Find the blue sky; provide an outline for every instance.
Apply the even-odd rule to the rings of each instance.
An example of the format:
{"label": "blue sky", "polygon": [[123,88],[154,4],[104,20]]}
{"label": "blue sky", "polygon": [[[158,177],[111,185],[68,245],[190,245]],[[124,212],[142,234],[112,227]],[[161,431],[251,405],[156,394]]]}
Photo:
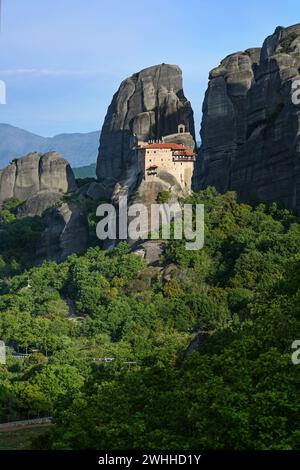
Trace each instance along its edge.
{"label": "blue sky", "polygon": [[0,78],[7,84],[7,104],[0,106],[0,122],[6,122],[46,136],[64,132],[86,132],[100,129],[112,96],[123,79],[145,67],[163,62],[179,65],[183,71],[185,93],[192,103],[195,113],[197,133],[200,125],[202,104],[209,70],[217,65],[223,57],[238,50],[260,46],[264,38],[279,25],[286,26],[300,22],[299,0],[287,0],[280,2],[269,1],[207,0],[51,0],[2,0],[2,30],[0,36]]}

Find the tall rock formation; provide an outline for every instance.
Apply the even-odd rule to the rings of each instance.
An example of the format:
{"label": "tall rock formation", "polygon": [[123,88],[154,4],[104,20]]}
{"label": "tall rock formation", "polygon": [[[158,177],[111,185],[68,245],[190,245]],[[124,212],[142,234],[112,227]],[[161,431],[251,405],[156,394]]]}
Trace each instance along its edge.
{"label": "tall rock formation", "polygon": [[45,154],[31,153],[24,157],[14,160],[10,165],[0,172],[0,204],[9,199],[16,198],[24,203],[18,207],[17,218],[41,216],[45,224],[45,229],[41,234],[37,247],[36,260],[39,264],[46,259],[54,260],[59,262],[65,260],[71,253],[82,253],[88,246],[89,231],[86,212],[77,202],[63,203],[61,199],[63,194],[72,192],[76,190],[76,181],[70,165],[56,151]]}
{"label": "tall rock formation", "polygon": [[100,185],[100,195],[102,187],[104,194],[111,196],[116,184],[127,179],[130,185],[137,181],[138,176],[135,171],[134,153],[130,150],[138,140],[145,141],[152,139],[160,139],[167,135],[177,133],[179,124],[185,124],[186,134],[190,133],[195,141],[193,113],[190,103],[184,96],[182,80],[182,73],[179,66],[164,64],[147,68],[123,81],[113,98],[108,110],[101,133],[99,155],[97,165],[97,175]]}
{"label": "tall rock formation", "polygon": [[194,189],[202,189],[210,185],[215,186],[219,191],[236,190],[241,200],[278,201],[300,213],[300,107],[293,99],[295,95],[293,90],[300,77],[300,24],[286,28],[278,27],[273,34],[266,39],[261,49],[251,49],[233,54],[225,58],[217,68],[211,71],[209,84],[203,107],[203,118],[201,132],[202,143],[194,176]]}
{"label": "tall rock formation", "polygon": [[19,159],[15,159],[8,167],[0,171],[0,204],[7,199],[16,198],[24,201],[40,192],[45,192],[66,193],[76,190],[76,184],[74,175],[68,162],[61,157],[57,152],[51,152],[43,155],[36,153],[31,153]]}

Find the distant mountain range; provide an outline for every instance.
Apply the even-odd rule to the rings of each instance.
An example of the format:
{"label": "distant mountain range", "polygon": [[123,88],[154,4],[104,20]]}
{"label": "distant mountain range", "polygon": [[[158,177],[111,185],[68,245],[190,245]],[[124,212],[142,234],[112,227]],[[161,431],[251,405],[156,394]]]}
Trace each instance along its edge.
{"label": "distant mountain range", "polygon": [[92,178],[96,178],[96,163],[94,163],[87,166],[84,166],[76,168],[74,166],[73,170],[74,174],[77,179]]}
{"label": "distant mountain range", "polygon": [[34,134],[23,129],[12,126],[8,124],[0,124],[0,168],[7,166],[12,159],[23,156],[32,151],[43,153],[54,150],[61,154],[73,167],[87,166],[97,161],[100,134],[98,131],[87,133],[60,134],[51,138],[47,138]]}

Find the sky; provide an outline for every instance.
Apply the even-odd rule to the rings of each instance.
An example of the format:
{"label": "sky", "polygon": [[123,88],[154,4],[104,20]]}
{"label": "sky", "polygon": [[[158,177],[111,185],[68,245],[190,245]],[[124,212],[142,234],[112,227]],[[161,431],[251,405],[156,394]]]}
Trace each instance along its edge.
{"label": "sky", "polygon": [[299,0],[272,1],[209,0],[2,0],[2,24],[0,36],[0,79],[6,83],[7,92],[6,105],[0,105],[0,121],[14,125],[44,136],[68,132],[90,132],[101,128],[109,103],[122,80],[146,67],[161,63],[178,64],[183,72],[184,90],[194,109],[197,134],[200,127],[202,103],[208,80],[208,73],[228,54],[251,47],[260,47],[266,36],[273,33],[277,25],[288,26],[300,22]]}

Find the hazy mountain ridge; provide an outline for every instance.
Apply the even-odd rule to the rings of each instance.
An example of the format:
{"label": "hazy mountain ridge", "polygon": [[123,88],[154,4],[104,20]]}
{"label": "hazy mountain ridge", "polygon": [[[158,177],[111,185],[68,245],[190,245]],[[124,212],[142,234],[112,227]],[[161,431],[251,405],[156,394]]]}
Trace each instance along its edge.
{"label": "hazy mountain ridge", "polygon": [[96,178],[96,163],[92,163],[92,164],[80,167],[73,168],[73,170],[75,177],[79,179],[86,178]]}
{"label": "hazy mountain ridge", "polygon": [[45,153],[51,151],[57,151],[73,166],[81,166],[88,165],[96,161],[98,153],[100,135],[99,131],[87,133],[66,133],[57,135],[53,137],[43,137],[27,131],[23,129],[6,124],[0,123],[0,169],[9,164],[14,158],[20,157],[30,152],[34,152]]}

